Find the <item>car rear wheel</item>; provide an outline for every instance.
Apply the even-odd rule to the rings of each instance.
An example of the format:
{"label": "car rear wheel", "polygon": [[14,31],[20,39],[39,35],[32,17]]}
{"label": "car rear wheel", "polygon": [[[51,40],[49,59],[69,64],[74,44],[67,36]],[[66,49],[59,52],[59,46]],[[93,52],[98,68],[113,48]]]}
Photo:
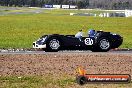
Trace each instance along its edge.
{"label": "car rear wheel", "polygon": [[103,50],[105,50],[109,49],[110,45],[110,44],[109,40],[108,40],[104,38],[105,39],[103,39],[99,41],[100,43],[99,42],[99,47]]}
{"label": "car rear wheel", "polygon": [[94,52],[105,52],[109,51],[111,47],[111,43],[109,39],[105,37],[103,37],[99,39],[95,45],[92,50]]}

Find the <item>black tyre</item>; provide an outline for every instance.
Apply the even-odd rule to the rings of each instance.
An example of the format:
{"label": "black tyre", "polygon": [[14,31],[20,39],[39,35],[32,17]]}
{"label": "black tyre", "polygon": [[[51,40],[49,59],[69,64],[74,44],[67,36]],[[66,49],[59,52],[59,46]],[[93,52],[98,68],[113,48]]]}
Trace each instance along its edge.
{"label": "black tyre", "polygon": [[105,37],[101,37],[103,38],[98,39],[97,43],[94,45],[92,51],[95,52],[106,52],[110,50],[111,48],[111,43],[109,39]]}
{"label": "black tyre", "polygon": [[83,85],[87,83],[87,78],[83,76],[78,76],[76,79],[76,80],[79,85]]}
{"label": "black tyre", "polygon": [[56,37],[53,37],[49,39],[46,44],[46,48],[45,51],[48,52],[56,52],[60,50],[61,45],[61,41]]}

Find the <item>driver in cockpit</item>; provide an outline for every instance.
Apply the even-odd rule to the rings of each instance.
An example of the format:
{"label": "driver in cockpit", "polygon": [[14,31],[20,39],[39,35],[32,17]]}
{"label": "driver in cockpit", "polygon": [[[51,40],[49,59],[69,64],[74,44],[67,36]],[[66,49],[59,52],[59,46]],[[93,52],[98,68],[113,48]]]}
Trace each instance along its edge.
{"label": "driver in cockpit", "polygon": [[80,42],[83,35],[82,29],[80,30],[79,31],[75,36],[77,38],[79,38]]}
{"label": "driver in cockpit", "polygon": [[[95,37],[96,31],[92,29],[91,29],[89,30],[88,31],[88,36],[86,37]],[[75,36],[77,39],[78,37],[81,42],[81,38],[83,37],[83,35],[82,29],[80,30],[79,31]]]}

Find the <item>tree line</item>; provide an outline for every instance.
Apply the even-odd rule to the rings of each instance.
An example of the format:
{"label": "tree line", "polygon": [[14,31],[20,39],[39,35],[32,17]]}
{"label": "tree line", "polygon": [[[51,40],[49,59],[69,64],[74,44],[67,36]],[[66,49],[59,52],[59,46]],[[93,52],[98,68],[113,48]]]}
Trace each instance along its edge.
{"label": "tree line", "polygon": [[123,0],[119,0],[118,2],[114,0],[0,0],[0,5],[3,6],[13,6],[17,7],[15,6],[22,7],[28,6],[33,7],[42,7],[45,5],[43,4],[61,5],[65,4],[66,5],[77,5],[78,7],[78,9],[85,8],[93,8],[108,9],[132,9],[132,1],[130,0],[127,1]]}

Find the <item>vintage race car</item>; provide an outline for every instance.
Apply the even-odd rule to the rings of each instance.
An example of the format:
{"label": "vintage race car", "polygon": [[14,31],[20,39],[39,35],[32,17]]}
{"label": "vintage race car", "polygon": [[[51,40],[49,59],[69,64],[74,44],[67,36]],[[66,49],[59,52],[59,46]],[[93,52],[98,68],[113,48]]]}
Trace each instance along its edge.
{"label": "vintage race car", "polygon": [[117,48],[122,44],[123,40],[123,39],[120,35],[116,34],[113,34],[109,32],[100,31],[96,31],[94,35],[94,36],[87,35],[87,37],[83,37],[79,38],[75,37],[75,35],[63,35],[57,34],[45,35],[38,39],[37,41],[33,42],[33,48],[42,49],[47,52],[56,52],[60,50],[90,50],[96,52],[105,52],[110,50],[111,49]]}

